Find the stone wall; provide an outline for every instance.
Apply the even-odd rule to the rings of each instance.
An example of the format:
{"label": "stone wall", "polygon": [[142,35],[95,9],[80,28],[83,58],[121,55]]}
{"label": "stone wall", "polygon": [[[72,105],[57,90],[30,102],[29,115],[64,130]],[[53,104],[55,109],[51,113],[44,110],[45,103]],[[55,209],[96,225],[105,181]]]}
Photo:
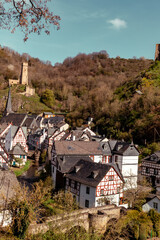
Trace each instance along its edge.
{"label": "stone wall", "polygon": [[107,223],[110,219],[115,218],[119,218],[120,216],[120,210],[121,208],[116,207],[113,205],[105,205],[107,206],[102,206],[100,207],[77,210],[71,213],[49,217],[48,217],[44,223],[38,224],[31,224],[29,228],[29,233],[31,234],[44,233],[50,229],[51,228],[62,232],[66,232],[68,230],[76,226],[78,226],[83,227],[86,231],[87,233],[90,229],[94,232],[103,233],[105,232]]}
{"label": "stone wall", "polygon": [[35,88],[34,88],[27,86],[26,85],[26,90],[25,95],[27,96],[31,96],[35,94]]}
{"label": "stone wall", "polygon": [[9,86],[15,85],[16,83],[16,85],[20,83],[20,80],[18,79],[9,79]]}

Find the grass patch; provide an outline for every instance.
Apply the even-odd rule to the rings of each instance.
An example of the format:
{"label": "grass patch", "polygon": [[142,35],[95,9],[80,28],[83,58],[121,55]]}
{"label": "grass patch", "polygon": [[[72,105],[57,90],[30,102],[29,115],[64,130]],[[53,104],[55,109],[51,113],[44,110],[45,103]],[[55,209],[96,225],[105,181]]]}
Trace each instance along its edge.
{"label": "grass patch", "polygon": [[20,168],[13,167],[12,169],[15,174],[17,177],[21,175],[28,170],[31,165],[32,162],[29,160],[27,160],[26,164],[24,164],[26,165]]}

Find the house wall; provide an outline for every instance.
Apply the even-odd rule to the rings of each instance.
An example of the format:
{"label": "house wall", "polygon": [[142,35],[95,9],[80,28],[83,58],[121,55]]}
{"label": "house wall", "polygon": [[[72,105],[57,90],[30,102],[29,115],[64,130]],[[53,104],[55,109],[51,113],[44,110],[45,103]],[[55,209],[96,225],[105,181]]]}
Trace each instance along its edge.
{"label": "house wall", "polygon": [[[94,155],[93,161],[97,163],[102,163],[102,155]],[[91,156],[91,158],[92,158],[92,157]]]}
{"label": "house wall", "polygon": [[[88,200],[89,202],[89,208],[94,207],[95,207],[95,200],[96,192],[96,188],[88,186],[87,186],[83,184],[81,184],[80,188],[80,192],[79,205],[81,208],[85,208],[85,201]],[[86,188],[89,187],[90,190],[88,195],[86,192]]]}
{"label": "house wall", "polygon": [[145,212],[147,212],[151,209],[156,209],[154,208],[154,203],[157,203],[158,205],[158,209],[155,210],[157,210],[160,214],[160,200],[156,197],[150,200],[150,201],[146,203],[142,206],[142,210]]}
{"label": "house wall", "polygon": [[14,137],[12,146],[14,146],[18,143],[22,146],[23,146],[25,151],[28,152],[28,147],[26,142],[26,138],[25,137],[22,129],[20,127],[19,129],[15,137]]}
{"label": "house wall", "polygon": [[9,79],[9,86],[16,84],[19,84],[20,82],[19,78],[18,80],[16,79]]}
{"label": "house wall", "polygon": [[1,167],[8,166],[8,164],[0,154],[0,165]]}
{"label": "house wall", "polygon": [[[23,160],[22,163],[22,165],[26,165],[25,164],[27,160],[27,156],[25,155],[21,155],[17,154],[19,155],[14,155],[15,158],[19,158]],[[20,164],[15,164],[18,165]]]}
{"label": "house wall", "polygon": [[62,127],[61,126],[59,130],[61,131],[59,132],[66,131],[68,128],[69,130],[69,124],[65,123]]}
{"label": "house wall", "polygon": [[[119,206],[120,200],[120,194],[113,194],[115,195],[111,195],[107,196],[107,200],[110,201],[110,204],[116,204],[114,205]],[[103,202],[104,196],[100,197],[96,197],[95,202],[95,207],[102,206],[103,204]]]}
{"label": "house wall", "polygon": [[97,200],[104,198],[104,197],[108,199],[106,200],[111,200],[111,202],[116,204],[118,207],[120,198],[123,198],[123,183],[122,181],[116,172],[113,168],[111,168],[106,175],[101,181],[98,185],[96,189],[96,207],[97,206],[101,205],[97,202]]}
{"label": "house wall", "polygon": [[65,132],[64,131],[60,131],[54,138],[54,141],[58,141],[62,139],[61,138],[65,135]]}

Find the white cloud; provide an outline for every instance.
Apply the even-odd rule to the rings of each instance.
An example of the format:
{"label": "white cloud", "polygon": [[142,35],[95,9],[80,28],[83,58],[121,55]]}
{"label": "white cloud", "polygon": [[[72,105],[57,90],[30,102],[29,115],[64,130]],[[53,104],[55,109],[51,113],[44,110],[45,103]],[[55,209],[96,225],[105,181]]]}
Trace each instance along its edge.
{"label": "white cloud", "polygon": [[120,29],[128,27],[127,26],[127,25],[126,21],[122,20],[118,18],[114,18],[116,19],[110,20],[107,22],[110,23],[112,28],[119,30]]}

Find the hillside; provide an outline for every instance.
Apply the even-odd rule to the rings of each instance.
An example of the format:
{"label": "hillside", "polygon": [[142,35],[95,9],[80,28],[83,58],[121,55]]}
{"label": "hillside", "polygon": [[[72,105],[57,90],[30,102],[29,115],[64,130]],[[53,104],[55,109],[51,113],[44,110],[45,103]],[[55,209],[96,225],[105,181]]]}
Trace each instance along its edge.
{"label": "hillside", "polygon": [[[159,102],[159,89],[158,84],[159,74],[154,63],[152,60],[140,59],[122,59],[119,57],[113,59],[109,57],[106,51],[97,52],[88,55],[84,54],[80,54],[73,58],[68,58],[64,60],[63,64],[56,63],[54,67],[48,62],[43,62],[38,59],[33,58],[27,54],[20,55],[9,48],[0,49],[0,95],[1,99],[0,110],[2,112],[4,108],[6,100],[3,94],[7,95],[8,78],[18,78],[20,73],[21,63],[25,61],[29,62],[29,82],[36,90],[36,96],[28,98],[19,94],[17,87],[12,88],[13,107],[14,111],[20,112],[24,111],[37,113],[43,110],[52,110],[58,112],[67,112],[66,118],[72,127],[79,126],[84,123],[89,116],[94,117],[94,127],[96,131],[109,137],[129,140],[133,138],[137,141],[144,143],[145,138],[151,142],[153,139],[153,130],[155,126],[158,130],[158,117],[157,110]],[[152,74],[156,78],[157,85],[150,83]],[[137,90],[141,90],[143,94],[138,93]],[[148,137],[148,131],[150,131],[150,135]],[[157,65],[157,69],[159,69],[159,65]],[[44,103],[43,105],[40,100]]]}

